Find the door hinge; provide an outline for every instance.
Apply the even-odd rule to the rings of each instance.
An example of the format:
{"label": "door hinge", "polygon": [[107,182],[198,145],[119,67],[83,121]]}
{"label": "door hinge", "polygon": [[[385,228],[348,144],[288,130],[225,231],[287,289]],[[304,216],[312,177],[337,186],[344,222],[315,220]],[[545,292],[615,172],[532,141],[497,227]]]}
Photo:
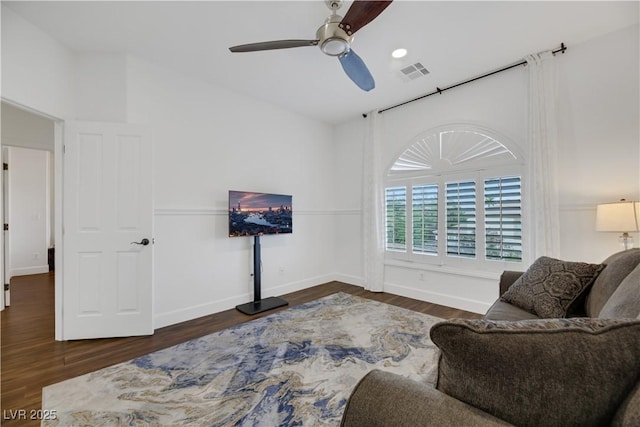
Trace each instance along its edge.
{"label": "door hinge", "polygon": [[9,169],[8,164],[9,163],[3,163],[3,170],[7,170]]}
{"label": "door hinge", "polygon": [[7,291],[11,290],[10,289],[10,284],[5,284],[4,286],[4,290]]}
{"label": "door hinge", "polygon": [[8,231],[9,229],[9,224],[5,223],[3,229],[5,230],[3,231]]}

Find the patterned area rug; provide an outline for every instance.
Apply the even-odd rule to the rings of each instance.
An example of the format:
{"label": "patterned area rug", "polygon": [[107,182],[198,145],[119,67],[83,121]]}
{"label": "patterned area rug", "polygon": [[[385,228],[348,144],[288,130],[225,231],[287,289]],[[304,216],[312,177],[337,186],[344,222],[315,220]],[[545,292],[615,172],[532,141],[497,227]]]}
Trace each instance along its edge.
{"label": "patterned area rug", "polygon": [[298,306],[120,364],[43,388],[43,410],[56,410],[57,418],[42,425],[82,425],[101,426],[130,425],[255,426],[338,425],[347,399],[356,383],[370,370],[377,368],[401,374],[419,380],[429,381],[431,368],[435,366],[438,350],[429,339],[429,330],[438,318],[343,293],[338,293]]}

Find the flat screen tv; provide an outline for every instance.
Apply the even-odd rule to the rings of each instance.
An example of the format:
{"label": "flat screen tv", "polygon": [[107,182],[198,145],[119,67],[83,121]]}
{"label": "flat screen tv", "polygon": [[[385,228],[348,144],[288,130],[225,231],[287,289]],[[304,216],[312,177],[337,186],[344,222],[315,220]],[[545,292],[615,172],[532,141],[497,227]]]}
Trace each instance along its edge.
{"label": "flat screen tv", "polygon": [[286,195],[240,191],[229,191],[229,237],[292,233],[292,195]]}

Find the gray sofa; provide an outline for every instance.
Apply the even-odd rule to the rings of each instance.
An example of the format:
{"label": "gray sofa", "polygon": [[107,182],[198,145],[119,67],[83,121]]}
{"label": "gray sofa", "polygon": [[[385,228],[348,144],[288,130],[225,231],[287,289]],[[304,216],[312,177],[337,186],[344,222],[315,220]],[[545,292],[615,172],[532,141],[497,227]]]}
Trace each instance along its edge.
{"label": "gray sofa", "polygon": [[[573,264],[550,259],[537,260],[526,273],[504,272],[500,280],[500,297],[481,320],[454,319],[441,322],[431,327],[431,338],[441,351],[435,384],[417,382],[391,373],[375,370],[367,374],[356,386],[347,402],[341,425],[346,426],[526,426],[640,426],[640,249],[632,249],[611,255],[601,265]],[[555,287],[557,280],[573,273],[577,288],[569,295]],[[549,318],[538,313],[553,313],[564,309],[564,317]],[[527,299],[534,299],[529,307]]]}

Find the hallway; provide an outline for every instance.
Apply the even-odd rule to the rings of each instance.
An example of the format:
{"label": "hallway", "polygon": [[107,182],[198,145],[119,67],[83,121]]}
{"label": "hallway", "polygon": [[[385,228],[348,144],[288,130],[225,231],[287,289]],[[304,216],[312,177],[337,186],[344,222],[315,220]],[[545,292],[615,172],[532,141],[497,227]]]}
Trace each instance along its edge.
{"label": "hallway", "polygon": [[8,423],[8,411],[22,409],[27,410],[40,408],[41,392],[42,384],[51,382],[42,375],[42,369],[61,357],[65,344],[54,342],[54,272],[35,275],[17,276],[11,279],[11,306],[1,312],[1,365],[2,369],[1,388],[2,423]]}

